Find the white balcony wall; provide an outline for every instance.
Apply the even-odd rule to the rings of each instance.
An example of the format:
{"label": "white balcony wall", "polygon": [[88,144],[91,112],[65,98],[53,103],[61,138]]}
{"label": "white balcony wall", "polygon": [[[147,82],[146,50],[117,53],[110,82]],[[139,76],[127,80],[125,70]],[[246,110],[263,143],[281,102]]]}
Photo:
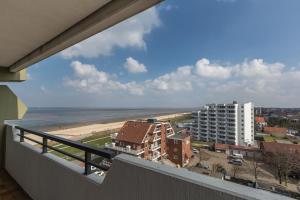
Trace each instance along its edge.
{"label": "white balcony wall", "polygon": [[12,127],[8,127],[6,134],[6,159],[5,167],[8,172],[17,182],[30,196],[34,200],[64,200],[68,199],[75,200],[92,200],[96,199],[113,200],[125,199],[136,200],[166,200],[170,199],[175,200],[240,200],[244,199],[261,200],[286,200],[290,198],[264,191],[240,185],[203,175],[190,172],[184,169],[178,169],[123,154],[117,156],[114,160],[111,168],[105,178],[97,177],[93,175],[83,176],[83,169],[72,163],[59,158],[51,154],[41,154],[41,150],[26,143],[20,143]]}

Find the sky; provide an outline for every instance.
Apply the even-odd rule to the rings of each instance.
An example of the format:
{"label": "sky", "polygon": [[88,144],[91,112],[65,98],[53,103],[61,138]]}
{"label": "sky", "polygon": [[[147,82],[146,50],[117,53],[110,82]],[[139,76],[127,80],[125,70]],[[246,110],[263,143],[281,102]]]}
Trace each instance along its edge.
{"label": "sky", "polygon": [[233,101],[246,102],[252,101],[256,106],[277,107],[300,107],[300,0],[190,0],[186,1],[178,0],[166,0],[166,1],[115,26],[32,66],[28,70],[29,79],[23,83],[9,84],[14,91],[29,107],[177,107],[196,107],[209,103],[228,103]]}

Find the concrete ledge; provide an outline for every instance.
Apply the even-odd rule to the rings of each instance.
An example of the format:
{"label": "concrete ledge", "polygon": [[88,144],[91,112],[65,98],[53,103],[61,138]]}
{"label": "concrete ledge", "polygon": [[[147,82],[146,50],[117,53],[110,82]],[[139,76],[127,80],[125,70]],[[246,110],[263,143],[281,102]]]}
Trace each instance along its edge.
{"label": "concrete ledge", "polygon": [[20,143],[13,127],[8,125],[6,135],[6,163],[5,167],[8,172],[34,200],[48,200],[52,199],[61,200],[66,199],[79,200],[83,199],[88,200],[100,199],[111,200],[125,199],[132,200],[229,200],[255,199],[260,200],[284,200],[289,198],[264,191],[255,189],[187,171],[188,170],[174,168],[162,165],[123,154],[116,157],[110,170],[104,179],[90,175],[91,176],[83,176],[83,169],[76,165],[50,154],[41,154],[41,150],[26,143]]}
{"label": "concrete ledge", "polygon": [[22,70],[18,72],[11,72],[10,73],[9,68],[5,67],[0,67],[0,82],[21,82],[27,80],[27,73],[26,69]]}

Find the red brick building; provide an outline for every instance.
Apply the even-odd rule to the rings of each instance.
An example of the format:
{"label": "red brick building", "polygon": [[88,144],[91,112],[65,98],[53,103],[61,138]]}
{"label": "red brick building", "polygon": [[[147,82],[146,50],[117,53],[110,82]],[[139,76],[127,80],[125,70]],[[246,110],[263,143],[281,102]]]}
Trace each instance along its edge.
{"label": "red brick building", "polygon": [[274,127],[264,127],[263,130],[264,133],[272,135],[278,137],[282,137],[286,136],[288,130],[286,129],[288,128]]}
{"label": "red brick building", "polygon": [[297,164],[297,166],[299,169],[298,173],[300,173],[300,145],[298,144],[291,144],[272,142],[261,142],[260,147],[264,155],[271,155],[272,157],[273,158],[277,156],[284,156],[292,161]]}
{"label": "red brick building", "polygon": [[166,146],[166,139],[174,135],[174,131],[169,122],[156,121],[155,119],[147,119],[149,120],[127,121],[122,127],[119,132],[111,135],[113,142],[110,144],[106,144],[106,148],[117,152],[118,153],[124,153],[133,155],[142,158],[149,160],[156,161],[160,160],[164,156],[166,156],[167,147]]}
{"label": "red brick building", "polygon": [[192,155],[190,139],[190,136],[183,131],[182,131],[168,138],[167,139],[167,149],[168,159],[174,163],[181,166],[182,167],[188,164]]}

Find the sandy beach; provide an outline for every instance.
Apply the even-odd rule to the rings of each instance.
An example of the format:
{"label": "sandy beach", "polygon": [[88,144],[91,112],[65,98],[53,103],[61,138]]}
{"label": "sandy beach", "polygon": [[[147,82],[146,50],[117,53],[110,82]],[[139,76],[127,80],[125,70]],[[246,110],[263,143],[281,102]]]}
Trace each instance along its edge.
{"label": "sandy beach", "polygon": [[[126,121],[125,119],[124,121],[107,123],[101,123],[88,125],[71,128],[69,128],[57,130],[46,132],[52,135],[55,135],[64,138],[74,140],[78,140],[91,135],[94,133],[99,132],[121,128]],[[165,120],[173,118],[182,116],[189,113],[175,113],[177,114],[172,114],[159,116],[155,117],[156,119],[161,120]],[[28,136],[33,139],[40,141],[41,141],[41,138],[37,136],[30,134],[25,135]]]}

